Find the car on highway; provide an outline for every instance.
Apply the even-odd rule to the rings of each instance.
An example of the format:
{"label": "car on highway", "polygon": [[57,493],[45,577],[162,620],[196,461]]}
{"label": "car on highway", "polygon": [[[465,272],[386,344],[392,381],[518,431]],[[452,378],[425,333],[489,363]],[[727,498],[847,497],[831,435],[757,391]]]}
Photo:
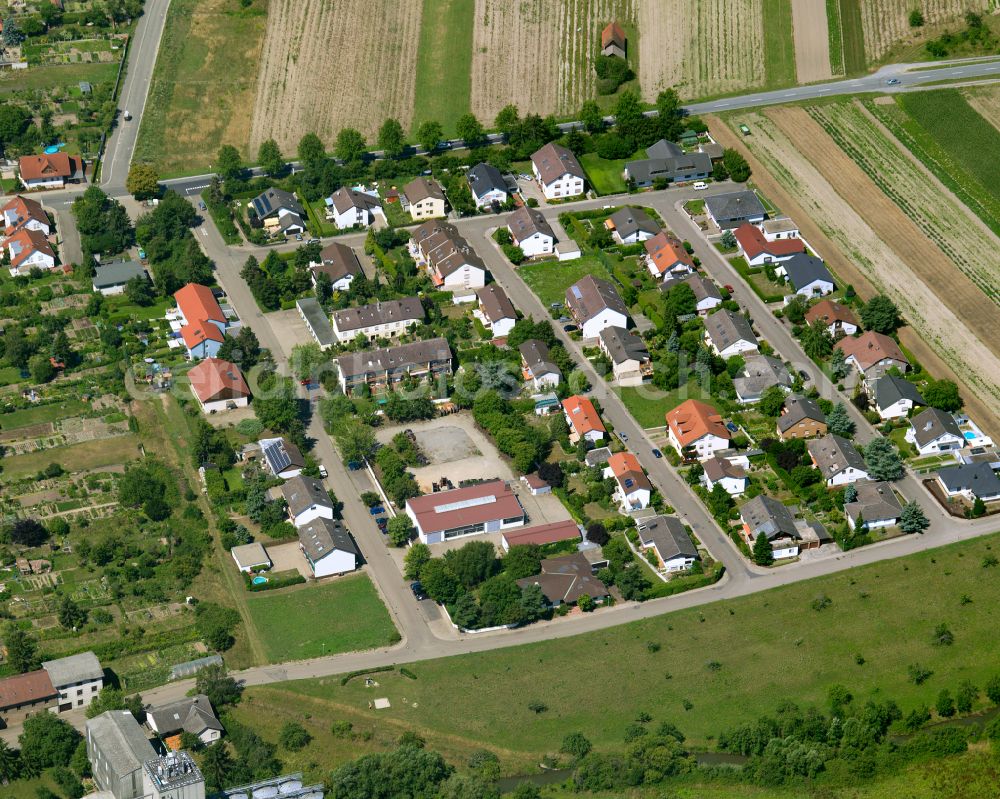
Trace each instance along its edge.
{"label": "car on highway", "polygon": [[900,80],[897,78],[890,78],[886,81],[887,85],[896,85],[900,84]]}
{"label": "car on highway", "polygon": [[653,448],[652,453],[655,458],[660,459],[663,457],[662,452],[657,448]]}
{"label": "car on highway", "polygon": [[427,599],[427,596],[420,581],[417,581],[410,583],[410,589],[414,597],[417,601],[421,601]]}

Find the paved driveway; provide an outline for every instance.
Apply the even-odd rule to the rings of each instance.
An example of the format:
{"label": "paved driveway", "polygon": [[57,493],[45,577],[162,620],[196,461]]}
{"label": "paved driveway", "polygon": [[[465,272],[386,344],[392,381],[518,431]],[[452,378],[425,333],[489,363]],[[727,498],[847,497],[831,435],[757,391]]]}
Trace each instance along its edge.
{"label": "paved driveway", "polygon": [[312,571],[306,559],[301,550],[297,541],[267,546],[266,551],[272,562],[272,572],[282,572],[296,570],[305,578],[310,580],[313,576]]}

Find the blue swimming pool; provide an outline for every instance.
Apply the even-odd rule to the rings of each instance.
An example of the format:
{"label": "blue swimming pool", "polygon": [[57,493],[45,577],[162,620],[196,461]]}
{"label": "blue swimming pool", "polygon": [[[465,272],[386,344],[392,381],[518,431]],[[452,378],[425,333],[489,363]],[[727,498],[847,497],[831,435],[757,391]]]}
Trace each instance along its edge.
{"label": "blue swimming pool", "polygon": [[257,575],[252,578],[252,584],[257,585],[266,584],[268,581],[268,577]]}
{"label": "blue swimming pool", "polygon": [[972,440],[976,438],[976,434],[970,431],[965,431],[964,433],[964,437],[968,440]]}

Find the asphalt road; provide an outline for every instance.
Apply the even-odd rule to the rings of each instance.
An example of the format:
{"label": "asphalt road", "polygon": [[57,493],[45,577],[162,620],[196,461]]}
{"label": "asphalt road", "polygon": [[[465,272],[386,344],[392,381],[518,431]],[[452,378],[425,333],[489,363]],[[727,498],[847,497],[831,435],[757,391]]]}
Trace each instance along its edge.
{"label": "asphalt road", "polygon": [[[108,193],[123,192],[137,137],[157,56],[160,41],[170,0],[146,0],[143,16],[138,21],[130,46],[127,69],[119,97],[119,114],[117,125],[107,141],[101,175],[101,184]],[[128,121],[123,118],[126,110],[134,117]]]}

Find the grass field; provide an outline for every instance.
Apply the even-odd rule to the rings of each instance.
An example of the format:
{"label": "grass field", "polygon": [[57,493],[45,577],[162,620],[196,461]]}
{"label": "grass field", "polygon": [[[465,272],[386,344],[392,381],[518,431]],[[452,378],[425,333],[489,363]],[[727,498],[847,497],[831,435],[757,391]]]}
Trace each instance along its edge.
{"label": "grass field", "polygon": [[34,474],[51,463],[58,463],[67,471],[74,472],[123,463],[140,457],[139,445],[141,439],[133,433],[110,438],[92,440],[77,444],[37,451],[21,455],[5,457],[3,461],[3,475],[5,479],[10,480]]}
{"label": "grass field", "polygon": [[765,69],[766,83],[768,87],[791,85],[796,84],[796,63],[792,29],[792,15],[791,0],[763,0]]}
{"label": "grass field", "polygon": [[259,59],[265,19],[260,0],[248,9],[237,12],[231,0],[172,0],[170,6],[136,146],[134,160],[152,162],[157,166],[161,178],[204,171],[214,159],[222,144],[232,144],[238,148],[245,159],[255,159],[256,153],[247,152]]}
{"label": "grass field", "polygon": [[580,161],[586,172],[589,182],[598,193],[602,195],[624,193],[627,188],[625,181],[622,175],[626,161],[645,157],[645,151],[639,151],[627,159],[613,160],[602,159],[595,153],[587,153],[580,157]]}
{"label": "grass field", "polygon": [[839,0],[844,70],[847,75],[863,73],[867,65],[864,32],[861,9],[861,0]]}
{"label": "grass field", "polygon": [[587,255],[576,260],[564,262],[549,261],[522,265],[518,270],[519,274],[544,304],[565,303],[565,290],[589,273],[601,279],[612,280],[603,264],[594,257]]}
{"label": "grass field", "polygon": [[310,585],[269,595],[266,591],[248,598],[250,615],[262,642],[269,662],[304,659],[341,652],[369,649],[387,645],[397,636],[394,626],[372,583],[366,575],[358,574],[321,585]]}
{"label": "grass field", "polygon": [[[457,119],[470,110],[472,47],[475,5],[471,0],[423,0],[422,20],[429,24],[422,24],[416,64],[416,78],[412,126],[414,130],[424,121],[438,121],[442,126],[446,136],[454,136]],[[487,125],[493,120],[484,120]]]}
{"label": "grass field", "polygon": [[616,389],[619,395],[633,417],[644,428],[663,427],[666,423],[664,418],[666,413],[687,399],[697,399],[714,406],[716,402],[708,392],[701,389],[695,380],[685,386],[666,392],[651,385],[645,385],[641,387],[623,387]]}
{"label": "grass field", "polygon": [[83,401],[74,399],[43,405],[37,405],[5,414],[0,414],[0,429],[9,430],[68,417],[89,410],[90,406]]}
{"label": "grass field", "polygon": [[[357,680],[341,687],[335,678],[287,684],[288,690],[362,712],[372,695],[389,697],[394,707],[378,716],[378,724],[409,726],[426,735],[479,744],[504,752],[540,754],[554,749],[568,730],[580,730],[598,746],[619,745],[624,728],[641,712],[678,724],[693,746],[704,746],[723,729],[775,709],[785,699],[804,706],[824,704],[830,685],[845,684],[858,704],[874,696],[895,698],[905,712],[921,704],[933,705],[937,694],[967,678],[980,687],[1000,669],[993,653],[1000,608],[1000,582],[982,560],[1000,549],[1000,536],[996,535],[724,602],[715,603],[572,638],[412,664],[415,681],[397,674],[380,674],[377,695]],[[943,647],[932,644],[934,627],[943,622],[954,635],[954,645]],[[911,663],[932,671],[932,676],[918,687],[906,675]],[[823,595],[831,601],[821,612],[811,609],[812,601]],[[527,705],[536,700],[548,705],[548,711],[536,715]],[[580,664],[591,664],[593,678],[583,676]],[[646,645],[652,641],[661,645],[657,652]],[[715,660],[721,668],[706,667]]]}

